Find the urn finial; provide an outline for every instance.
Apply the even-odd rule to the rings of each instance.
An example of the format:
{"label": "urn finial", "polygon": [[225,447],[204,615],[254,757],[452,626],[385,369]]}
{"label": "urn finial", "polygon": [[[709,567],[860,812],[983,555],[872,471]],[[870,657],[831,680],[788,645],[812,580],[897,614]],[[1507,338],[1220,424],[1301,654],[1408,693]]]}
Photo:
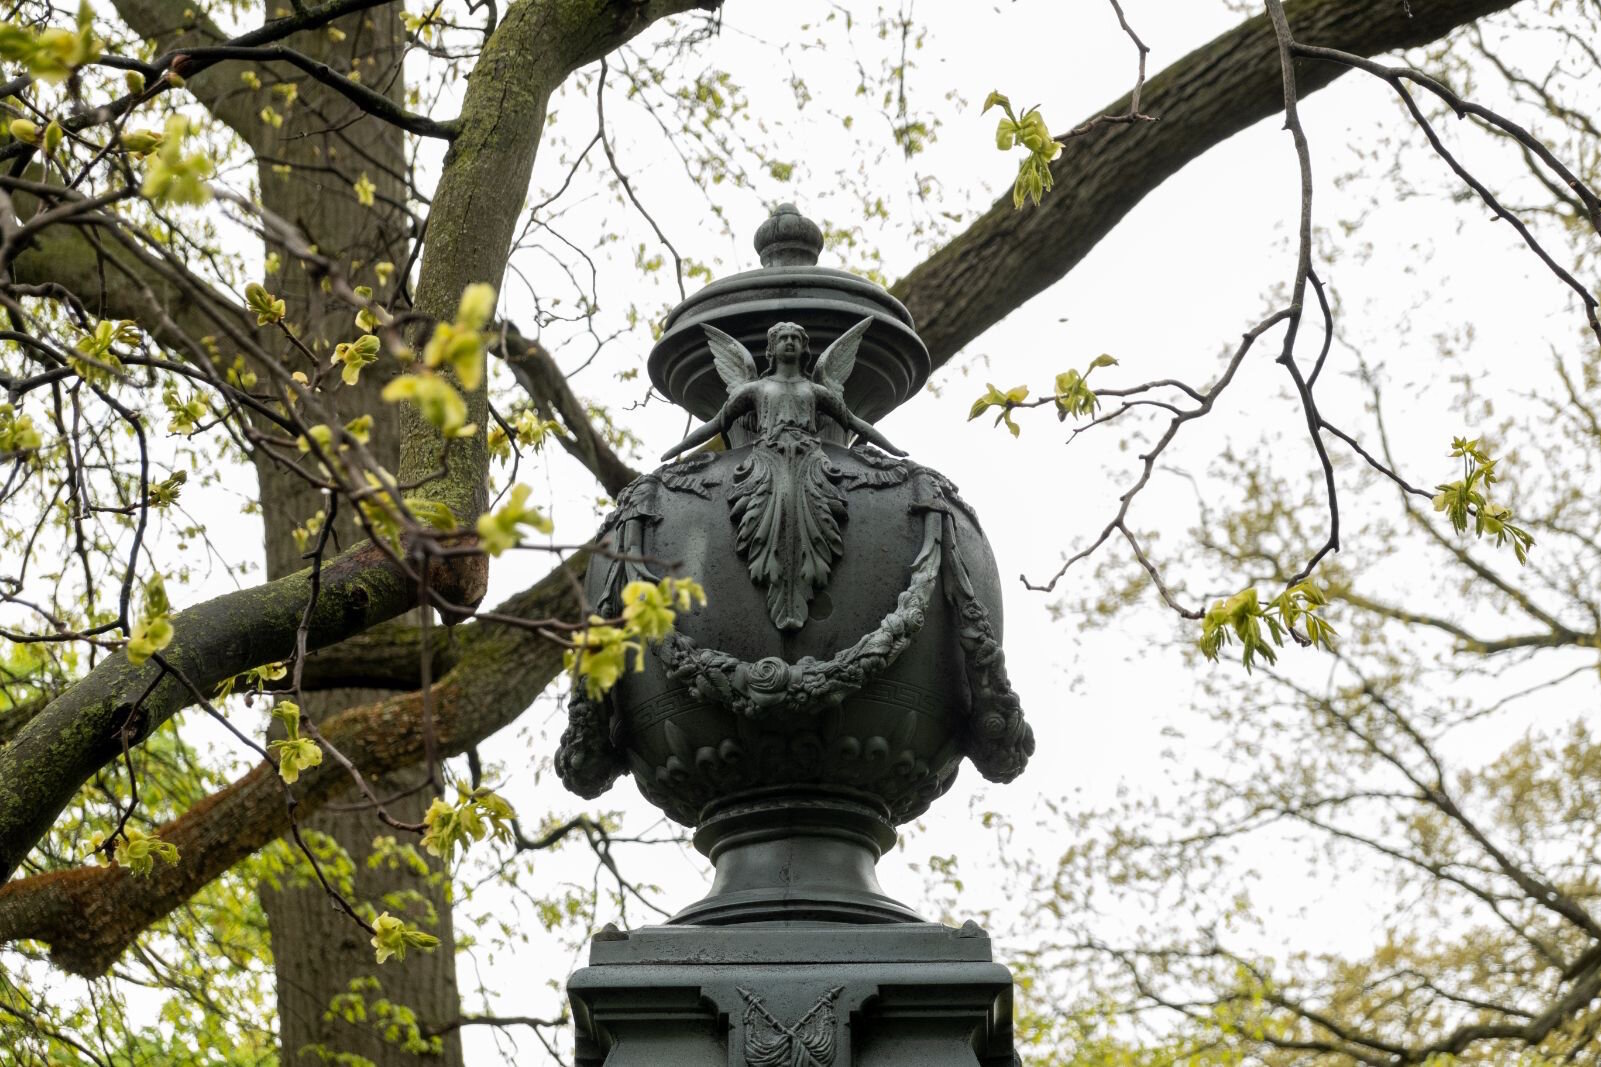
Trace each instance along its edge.
{"label": "urn finial", "polygon": [[763,268],[794,266],[816,266],[824,244],[822,231],[813,221],[801,214],[794,204],[786,202],[778,205],[771,216],[757,229],[753,241]]}
{"label": "urn finial", "polygon": [[[674,604],[670,630],[620,644],[594,675],[575,679],[555,768],[569,790],[594,798],[627,773],[650,804],[693,831],[693,843],[716,869],[709,892],[658,927],[596,935],[590,965],[570,982],[580,1067],[640,1062],[863,1064],[1012,1064],[1011,981],[980,929],[926,923],[879,885],[874,866],[907,824],[949,789],[964,758],[990,781],[1008,782],[1022,771],[1035,746],[1001,652],[1001,577],[976,515],[945,476],[901,454],[873,423],[921,389],[932,363],[905,307],[876,282],[818,262],[822,230],[785,202],[755,232],[761,266],[710,282],[670,311],[647,364],[655,387],[703,421],[663,458],[680,457],[626,485],[596,538],[583,587],[596,630],[579,638],[586,649],[654,597]],[[705,590],[698,612],[671,579],[690,576]],[[696,450],[720,437],[728,447]]]}

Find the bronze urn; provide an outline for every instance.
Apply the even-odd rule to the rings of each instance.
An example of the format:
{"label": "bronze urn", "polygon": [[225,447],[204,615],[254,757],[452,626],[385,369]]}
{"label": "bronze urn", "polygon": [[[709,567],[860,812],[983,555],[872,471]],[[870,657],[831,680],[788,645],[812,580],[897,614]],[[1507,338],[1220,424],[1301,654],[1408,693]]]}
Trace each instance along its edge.
{"label": "bronze urn", "polygon": [[624,490],[602,529],[584,582],[588,602],[603,617],[619,614],[624,586],[673,574],[696,578],[707,592],[707,607],[678,616],[676,628],[598,700],[575,683],[556,767],[568,789],[594,798],[628,772],[647,800],[694,831],[694,843],[716,866],[712,891],[672,920],[682,924],[919,922],[914,912],[882,893],[873,866],[895,839],[894,827],[915,818],[950,787],[964,756],[989,780],[1007,782],[1021,772],[1035,744],[1003,665],[999,573],[977,518],[946,477],[901,455],[871,424],[915,393],[928,377],[929,357],[905,308],[877,284],[815,264],[823,243],[817,226],[783,204],[755,235],[763,267],[714,282],[674,309],[648,363],[655,387],[706,423],[670,454],[721,439],[726,449],[697,451],[638,478]]}

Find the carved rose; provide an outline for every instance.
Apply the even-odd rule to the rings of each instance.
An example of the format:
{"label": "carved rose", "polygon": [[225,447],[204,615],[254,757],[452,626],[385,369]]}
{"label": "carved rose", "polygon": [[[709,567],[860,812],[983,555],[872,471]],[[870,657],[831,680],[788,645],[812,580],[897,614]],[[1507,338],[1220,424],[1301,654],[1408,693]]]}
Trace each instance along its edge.
{"label": "carved rose", "polygon": [[792,666],[779,657],[766,657],[753,663],[741,663],[735,672],[734,687],[744,692],[753,708],[763,709],[784,703],[791,685],[800,683],[800,672],[798,667]]}

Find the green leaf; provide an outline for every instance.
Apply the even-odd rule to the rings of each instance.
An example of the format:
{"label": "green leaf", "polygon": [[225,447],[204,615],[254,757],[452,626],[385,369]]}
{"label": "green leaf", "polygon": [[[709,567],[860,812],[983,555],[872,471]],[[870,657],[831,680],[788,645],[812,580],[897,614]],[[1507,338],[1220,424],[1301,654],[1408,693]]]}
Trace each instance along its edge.
{"label": "green leaf", "polygon": [[141,194],[157,204],[203,204],[211,199],[211,191],[206,181],[213,169],[212,161],[202,153],[184,154],[183,144],[191,129],[188,120],[179,114],[167,120],[164,135],[157,151],[149,157],[144,181],[141,187]]}
{"label": "green leaf", "polygon": [[258,326],[268,325],[282,321],[286,314],[286,304],[284,300],[275,297],[258,283],[249,283],[245,290],[247,306],[255,315]]}
{"label": "green leaf", "polygon": [[124,828],[116,843],[113,853],[114,862],[129,869],[134,875],[144,877],[152,873],[156,858],[169,865],[178,862],[179,852],[177,847],[152,835],[148,835],[136,827],[129,825]]}
{"label": "green leaf", "polygon": [[526,505],[531,493],[529,486],[520,484],[513,487],[505,503],[494,511],[480,516],[476,524],[480,547],[491,556],[496,556],[520,543],[520,527],[527,526],[541,533],[550,534],[554,525],[537,509]]}
{"label": "green leaf", "polygon": [[320,765],[324,759],[321,747],[312,738],[296,737],[269,742],[268,748],[278,757],[278,774],[286,784],[294,784],[303,771]]}
{"label": "green leaf", "polygon": [[355,385],[359,380],[361,370],[366,366],[378,360],[381,347],[381,342],[375,334],[367,333],[355,341],[339,343],[336,347],[331,362],[335,365],[342,365],[341,380],[347,385]]}
{"label": "green leaf", "polygon": [[382,964],[392,957],[403,961],[408,948],[432,949],[440,943],[438,938],[409,926],[405,922],[385,911],[373,923],[374,935],[370,942],[376,951],[376,962]]}
{"label": "green leaf", "polygon": [[995,135],[996,147],[1003,152],[1016,147],[1024,147],[1028,153],[1020,163],[1013,189],[1013,208],[1020,209],[1029,199],[1038,206],[1044,193],[1053,187],[1054,179],[1049,163],[1060,156],[1064,146],[1050,137],[1048,125],[1038,107],[1028,109],[1019,117],[1013,112],[1009,100],[999,92],[992,92],[986,100],[984,112],[992,106],[1000,106],[1006,114],[998,122]]}
{"label": "green leaf", "polygon": [[166,479],[151,485],[149,499],[150,506],[158,508],[168,508],[177,501],[182,487],[187,481],[187,471],[179,470]]}
{"label": "green leaf", "polygon": [[156,575],[146,584],[144,603],[141,616],[132,629],[125,651],[128,661],[135,666],[144,665],[155,653],[169,647],[174,635],[174,630],[169,617],[170,609],[161,575]]}
{"label": "green leaf", "polygon": [[1490,487],[1501,480],[1496,459],[1491,457],[1479,438],[1454,437],[1449,456],[1463,460],[1464,476],[1454,481],[1438,484],[1432,502],[1435,511],[1444,513],[1457,533],[1466,533],[1471,519],[1475,537],[1494,536],[1497,547],[1511,544],[1515,557],[1520,564],[1525,564],[1534,539],[1528,531],[1515,523],[1512,508],[1489,499]]}
{"label": "green leaf", "polygon": [[678,610],[688,610],[695,602],[704,605],[706,601],[704,589],[694,580],[668,577],[657,582],[635,581],[625,585],[622,595],[622,615],[626,628],[648,641],[659,641],[672,631]]}
{"label": "green leaf", "polygon": [[499,840],[510,842],[514,837],[512,822],[516,817],[513,807],[491,789],[479,787],[470,790],[457,786],[457,803],[452,804],[439,797],[434,800],[424,817],[425,831],[421,842],[425,850],[449,864],[453,861],[455,851],[492,835]]}
{"label": "green leaf", "polygon": [[441,531],[448,532],[455,530],[457,526],[455,515],[448,506],[438,501],[417,497],[407,497],[406,506],[417,519]]}
{"label": "green leaf", "polygon": [[35,451],[42,447],[42,438],[31,416],[17,414],[13,405],[9,403],[0,403],[0,454],[11,455],[18,453]]}
{"label": "green leaf", "polygon": [[413,402],[429,424],[434,426],[444,438],[469,437],[476,431],[476,425],[466,423],[467,406],[465,401],[450,383],[438,375],[428,374],[422,375],[409,374],[399,376],[386,385],[381,394],[382,399],[391,403],[406,400]]}
{"label": "green leaf", "polygon": [[592,616],[588,627],[579,632],[573,647],[564,654],[565,666],[577,681],[581,680],[590,699],[598,699],[617,683],[626,669],[628,652],[636,653],[636,670],[643,670],[643,644],[631,639],[627,630],[610,625],[597,616]]}
{"label": "green leaf", "polygon": [[1310,581],[1304,581],[1286,589],[1266,605],[1262,604],[1256,590],[1248,588],[1225,600],[1214,601],[1203,617],[1199,648],[1207,659],[1217,661],[1226,646],[1238,642],[1243,664],[1250,673],[1258,656],[1272,664],[1277,661],[1277,649],[1283,647],[1286,635],[1314,647],[1331,648],[1335,631],[1316,610],[1326,604],[1326,598],[1320,588]]}
{"label": "green leaf", "polygon": [[976,400],[970,409],[968,418],[970,422],[993,406],[1000,409],[995,424],[1005,423],[1013,437],[1020,435],[1020,427],[1011,417],[1012,408],[1026,400],[1029,394],[1028,386],[1018,386],[1002,392],[991,383],[987,383],[986,393]]}

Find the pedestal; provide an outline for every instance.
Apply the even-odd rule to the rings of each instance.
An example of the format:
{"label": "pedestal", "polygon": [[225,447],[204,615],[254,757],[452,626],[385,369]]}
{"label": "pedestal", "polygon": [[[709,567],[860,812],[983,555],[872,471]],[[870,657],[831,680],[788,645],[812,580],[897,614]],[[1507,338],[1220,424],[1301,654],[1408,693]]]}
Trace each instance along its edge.
{"label": "pedestal", "polygon": [[577,1032],[577,1063],[583,1067],[945,1067],[1012,1067],[1012,979],[1008,968],[992,961],[989,937],[971,921],[959,929],[928,923],[865,925],[787,922],[710,926],[658,926],[623,934],[609,927],[593,939],[589,966],[575,973],[568,986]]}

